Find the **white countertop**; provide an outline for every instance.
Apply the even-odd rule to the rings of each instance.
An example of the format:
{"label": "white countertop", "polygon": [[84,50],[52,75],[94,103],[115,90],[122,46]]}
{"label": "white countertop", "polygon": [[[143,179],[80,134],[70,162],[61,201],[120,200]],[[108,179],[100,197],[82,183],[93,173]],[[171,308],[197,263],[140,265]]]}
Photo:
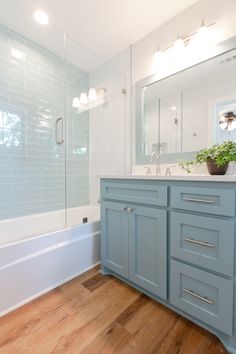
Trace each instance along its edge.
{"label": "white countertop", "polygon": [[215,176],[207,175],[200,174],[198,175],[191,174],[189,175],[167,175],[169,176],[162,175],[164,176],[156,175],[107,175],[99,176],[99,178],[116,179],[126,179],[147,180],[164,180],[169,181],[167,180],[176,181],[195,181],[216,182],[236,182],[236,175],[213,175]]}

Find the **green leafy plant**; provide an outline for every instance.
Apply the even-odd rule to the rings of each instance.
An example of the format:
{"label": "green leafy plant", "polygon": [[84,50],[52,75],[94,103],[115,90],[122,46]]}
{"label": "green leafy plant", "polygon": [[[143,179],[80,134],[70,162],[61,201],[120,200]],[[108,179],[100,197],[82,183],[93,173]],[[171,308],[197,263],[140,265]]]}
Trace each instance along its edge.
{"label": "green leafy plant", "polygon": [[179,165],[185,172],[190,173],[194,167],[210,160],[214,161],[218,167],[219,167],[223,166],[232,161],[236,161],[236,143],[232,141],[228,140],[230,141],[226,141],[221,144],[216,144],[211,147],[208,149],[204,149],[198,152],[194,160],[190,161],[188,161],[180,162]]}

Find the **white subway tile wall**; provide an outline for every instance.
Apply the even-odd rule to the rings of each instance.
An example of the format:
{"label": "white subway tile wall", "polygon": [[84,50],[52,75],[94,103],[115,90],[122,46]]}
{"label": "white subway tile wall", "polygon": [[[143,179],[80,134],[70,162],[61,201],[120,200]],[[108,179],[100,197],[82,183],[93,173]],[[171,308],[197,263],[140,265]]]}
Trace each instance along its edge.
{"label": "white subway tile wall", "polygon": [[[89,78],[88,73],[21,36],[0,25],[0,184],[1,188],[0,197],[0,219],[4,219],[46,212],[89,204],[89,113],[78,114],[72,107],[72,98],[87,90]],[[58,117],[64,117],[65,123],[65,143],[61,145],[56,144],[55,137],[55,124]]]}

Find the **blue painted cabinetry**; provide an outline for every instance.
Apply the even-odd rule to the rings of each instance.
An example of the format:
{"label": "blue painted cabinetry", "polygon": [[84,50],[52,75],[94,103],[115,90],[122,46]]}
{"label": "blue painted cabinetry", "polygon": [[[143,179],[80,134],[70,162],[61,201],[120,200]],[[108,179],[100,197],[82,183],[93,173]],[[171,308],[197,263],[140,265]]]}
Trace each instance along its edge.
{"label": "blue painted cabinetry", "polygon": [[139,286],[164,299],[167,299],[167,239],[166,235],[167,225],[167,214],[166,210],[160,210],[155,208],[135,206],[130,214],[129,225],[129,279]]}
{"label": "blue painted cabinetry", "polygon": [[129,246],[128,233],[128,215],[125,209],[125,205],[120,203],[110,202],[103,202],[102,205],[102,211],[101,215],[103,227],[102,230],[103,235],[102,238],[102,244],[101,253],[103,265],[107,267],[123,277],[128,277],[128,250]]}
{"label": "blue painted cabinetry", "polygon": [[[167,205],[167,190],[166,186],[148,186],[140,184],[134,188],[133,184],[105,183],[101,186],[103,191],[109,190],[110,193],[105,192],[102,194],[101,215],[102,215],[101,222],[102,233],[101,244],[102,265],[113,271],[118,275],[123,276],[141,287],[166,300],[167,293],[167,211],[157,208],[150,207],[150,205]],[[134,202],[127,204],[121,204],[120,199],[126,200],[126,195],[129,202]],[[138,204],[140,200],[145,202],[145,207]]]}
{"label": "blue painted cabinetry", "polygon": [[112,274],[116,276],[179,313],[202,326],[217,335],[225,345],[232,353],[236,353],[236,315],[233,311],[236,307],[235,281],[235,223],[236,219],[235,210],[235,203],[236,183],[216,182],[194,182],[184,181],[120,179],[105,179],[101,181],[102,234],[101,240],[102,252],[102,273],[107,274]]}

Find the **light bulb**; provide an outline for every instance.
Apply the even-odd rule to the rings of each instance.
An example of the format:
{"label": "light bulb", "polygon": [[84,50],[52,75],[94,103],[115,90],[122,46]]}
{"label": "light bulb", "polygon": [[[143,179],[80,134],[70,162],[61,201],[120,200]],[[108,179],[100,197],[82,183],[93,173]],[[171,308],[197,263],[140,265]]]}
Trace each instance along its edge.
{"label": "light bulb", "polygon": [[80,96],[80,103],[84,105],[86,105],[88,102],[88,97],[86,93],[81,93]]}
{"label": "light bulb", "polygon": [[96,89],[92,88],[89,90],[89,92],[88,97],[89,101],[95,101],[97,98],[97,94]]}
{"label": "light bulb", "polygon": [[47,25],[49,23],[49,19],[47,14],[43,11],[42,10],[38,10],[34,12],[34,18],[39,24],[43,25]]}
{"label": "light bulb", "polygon": [[78,97],[75,97],[73,98],[72,107],[77,108],[81,107],[80,106],[80,101]]}
{"label": "light bulb", "polygon": [[197,39],[205,42],[208,39],[209,31],[208,27],[205,24],[203,19],[202,22],[201,26],[198,30],[196,35]]}
{"label": "light bulb", "polygon": [[191,41],[192,42],[193,52],[199,55],[207,53],[210,49],[211,45],[211,41],[209,28],[204,24],[204,20],[202,20],[202,22],[201,26]]}
{"label": "light bulb", "polygon": [[185,43],[183,39],[179,37],[179,34],[176,40],[173,45],[172,50],[171,48],[172,53],[171,58],[171,63],[174,70],[179,70],[185,65],[186,65],[187,56],[187,52],[185,47]]}
{"label": "light bulb", "polygon": [[175,41],[173,46],[175,51],[176,53],[177,51],[177,54],[181,52],[185,49],[185,44],[183,39],[179,37],[179,34],[178,37],[176,41]]}

